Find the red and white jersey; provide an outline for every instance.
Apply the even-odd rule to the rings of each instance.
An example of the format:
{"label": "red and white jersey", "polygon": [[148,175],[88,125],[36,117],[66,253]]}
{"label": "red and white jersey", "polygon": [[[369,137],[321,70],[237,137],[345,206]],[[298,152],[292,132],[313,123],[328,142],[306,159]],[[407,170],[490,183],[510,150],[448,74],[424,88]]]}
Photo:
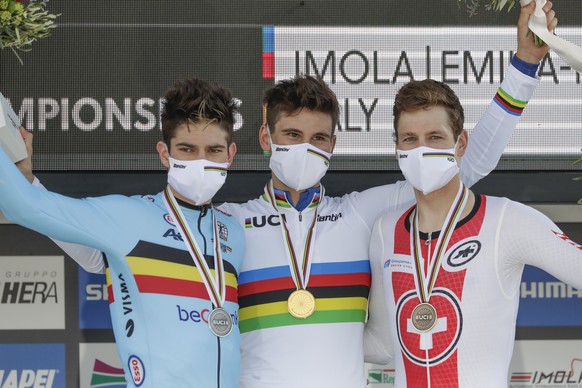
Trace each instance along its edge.
{"label": "red and white jersey", "polygon": [[[370,299],[370,311],[374,311],[367,324],[365,338],[366,354],[374,354],[379,347],[392,347],[396,371],[395,387],[506,387],[508,383],[508,371],[513,349],[521,276],[525,264],[537,266],[573,287],[582,289],[582,247],[567,238],[557,226],[541,213],[529,207],[507,199],[487,196],[476,196],[475,205],[471,213],[457,224],[441,262],[430,300],[438,317],[435,326],[427,332],[420,332],[412,325],[411,314],[420,301],[415,284],[415,261],[411,254],[410,231],[411,209],[384,214],[377,222],[372,233],[370,256],[373,281]],[[429,237],[421,233],[422,257],[429,257],[429,249],[434,248],[438,238],[434,233]]]}

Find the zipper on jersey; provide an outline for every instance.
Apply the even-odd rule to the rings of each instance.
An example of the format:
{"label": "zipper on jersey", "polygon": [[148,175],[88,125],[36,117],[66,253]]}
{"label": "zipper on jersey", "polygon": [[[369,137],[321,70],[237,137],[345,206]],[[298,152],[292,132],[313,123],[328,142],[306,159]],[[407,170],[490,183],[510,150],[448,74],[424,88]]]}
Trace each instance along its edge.
{"label": "zipper on jersey", "polygon": [[432,249],[431,241],[432,243],[432,232],[430,232],[429,231],[427,241],[426,239],[425,243],[427,246],[427,256],[425,259],[425,264],[426,262],[425,269],[425,273],[428,273],[429,267],[431,262],[432,256],[431,247]]}
{"label": "zipper on jersey", "polygon": [[220,378],[221,370],[221,348],[220,337],[217,336],[217,356],[218,354],[217,361],[217,387],[220,388],[221,386]]}
{"label": "zipper on jersey", "polygon": [[298,216],[300,223],[302,220],[302,213],[303,212],[299,211]]}
{"label": "zipper on jersey", "polygon": [[206,215],[208,210],[206,206],[204,204],[199,212],[199,215],[197,225],[199,234],[201,235],[204,243],[203,253],[206,257],[207,253],[207,243],[205,234],[202,231],[201,226],[202,218]]}

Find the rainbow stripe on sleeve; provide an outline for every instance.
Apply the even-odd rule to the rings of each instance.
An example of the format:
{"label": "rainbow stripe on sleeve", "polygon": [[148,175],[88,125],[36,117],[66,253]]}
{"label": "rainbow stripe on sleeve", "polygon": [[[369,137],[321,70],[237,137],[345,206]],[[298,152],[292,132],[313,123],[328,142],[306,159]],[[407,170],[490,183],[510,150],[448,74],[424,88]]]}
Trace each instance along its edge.
{"label": "rainbow stripe on sleeve", "polygon": [[251,331],[291,325],[351,322],[364,322],[366,317],[368,298],[371,281],[370,265],[368,259],[359,261],[326,263],[313,263],[307,289],[316,297],[316,311],[309,317],[305,319],[295,318],[288,313],[287,306],[287,300],[289,296],[296,288],[288,266],[274,267],[244,272],[239,275],[239,326],[241,333],[246,333]]}
{"label": "rainbow stripe on sleeve", "polygon": [[498,90],[494,100],[495,103],[508,113],[515,116],[520,116],[522,113],[528,102],[519,100],[512,97],[505,91],[500,87]]}

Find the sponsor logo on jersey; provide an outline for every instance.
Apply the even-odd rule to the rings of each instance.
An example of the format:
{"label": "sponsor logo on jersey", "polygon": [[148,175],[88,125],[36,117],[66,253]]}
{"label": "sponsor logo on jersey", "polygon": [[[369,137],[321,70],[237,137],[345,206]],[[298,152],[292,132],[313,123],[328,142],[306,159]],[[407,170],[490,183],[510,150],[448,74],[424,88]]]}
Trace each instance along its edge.
{"label": "sponsor logo on jersey", "polygon": [[0,347],[0,387],[5,388],[23,388],[27,387],[44,388],[56,388],[65,386],[65,349],[64,344],[2,344]]}
{"label": "sponsor logo on jersey", "polygon": [[167,238],[171,238],[177,241],[183,241],[181,234],[174,229],[168,229],[163,235],[163,237]]}
{"label": "sponsor logo on jersey", "polygon": [[318,215],[318,222],[325,222],[327,221],[334,222],[342,218],[342,213],[340,212],[341,213],[327,215],[323,216],[324,215]]}
{"label": "sponsor logo on jersey", "polygon": [[283,147],[276,147],[275,151],[280,151],[285,152],[289,151],[289,148]]}
{"label": "sponsor logo on jersey", "polygon": [[2,256],[0,260],[0,310],[2,311],[0,319],[0,330],[21,329],[64,329],[64,307],[65,303],[64,286],[64,256],[20,256],[16,257]]}
{"label": "sponsor logo on jersey", "polygon": [[175,225],[174,221],[172,217],[169,213],[165,213],[163,216],[164,220],[169,224],[172,226],[176,226]]}
{"label": "sponsor logo on jersey", "polygon": [[397,272],[408,272],[412,271],[412,262],[410,257],[400,255],[396,255],[396,258],[387,259],[384,263],[384,269]]}
{"label": "sponsor logo on jersey", "polygon": [[122,272],[118,275],[119,285],[119,289],[121,297],[119,302],[120,302],[123,308],[123,315],[128,317],[125,328],[126,334],[127,337],[131,337],[134,331],[135,327],[134,321],[131,317],[133,310],[132,298],[128,288],[127,283]]}
{"label": "sponsor logo on jersey", "polygon": [[[178,315],[180,321],[187,322],[193,322],[198,323],[202,322],[208,325],[208,317],[211,311],[212,310],[206,309],[199,310],[193,309],[186,309],[179,305],[177,305]],[[238,325],[239,319],[238,312],[233,313],[235,314],[230,314],[234,325]]]}
{"label": "sponsor logo on jersey", "polygon": [[232,248],[222,243],[220,244],[221,252],[223,253],[230,252],[228,253],[232,252]]}
{"label": "sponsor logo on jersey", "polygon": [[175,168],[181,169],[185,169],[186,167],[186,165],[174,163],[173,166]]}
{"label": "sponsor logo on jersey", "polygon": [[467,241],[454,248],[448,256],[447,259],[447,263],[450,267],[457,268],[462,267],[472,260],[477,256],[481,249],[481,245],[480,241],[476,240],[470,240],[472,241]]}
{"label": "sponsor logo on jersey", "polygon": [[146,378],[146,372],[145,367],[143,363],[139,357],[133,355],[128,358],[128,368],[132,377],[133,382],[136,387],[140,387],[144,382]]}
{"label": "sponsor logo on jersey", "polygon": [[[257,216],[245,219],[245,228],[259,228],[263,227],[267,225],[272,226],[279,226],[280,224],[279,215],[270,215],[268,216],[264,215],[262,216]],[[285,220],[285,215],[281,215],[282,216]]]}
{"label": "sponsor logo on jersey", "polygon": [[394,384],[395,378],[395,369],[369,369],[368,372],[368,384]]}
{"label": "sponsor logo on jersey", "polygon": [[227,216],[231,217],[232,215],[229,213],[228,213],[220,208],[214,208],[213,206],[213,210],[216,211],[217,211]]}
{"label": "sponsor logo on jersey", "polygon": [[219,221],[217,221],[217,227],[219,236],[219,240],[220,239],[224,241],[228,241],[228,229],[225,224]]}
{"label": "sponsor logo on jersey", "polygon": [[155,203],[155,199],[150,195],[142,195],[142,198],[148,201],[153,203],[154,201]]}

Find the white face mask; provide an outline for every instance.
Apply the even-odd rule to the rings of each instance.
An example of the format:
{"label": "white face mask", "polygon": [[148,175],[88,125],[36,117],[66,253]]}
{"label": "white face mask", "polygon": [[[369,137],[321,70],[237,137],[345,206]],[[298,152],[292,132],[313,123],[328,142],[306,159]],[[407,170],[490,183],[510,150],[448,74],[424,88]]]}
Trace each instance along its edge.
{"label": "white face mask", "polygon": [[169,162],[170,166],[168,174],[168,183],[174,190],[184,197],[192,201],[197,205],[203,204],[209,201],[224,184],[226,179],[227,173],[228,163],[218,163],[209,161],[204,159],[192,160],[179,160],[169,157]]}
{"label": "white face mask", "polygon": [[399,166],[407,181],[416,189],[426,195],[445,186],[459,171],[455,156],[455,148],[449,149],[437,149],[421,146],[410,150],[397,150]]}
{"label": "white face mask", "polygon": [[280,145],[274,144],[271,140],[271,147],[270,168],[279,179],[287,186],[297,191],[306,189],[314,186],[320,181],[327,171],[331,155],[308,143],[304,143],[291,145]]}

